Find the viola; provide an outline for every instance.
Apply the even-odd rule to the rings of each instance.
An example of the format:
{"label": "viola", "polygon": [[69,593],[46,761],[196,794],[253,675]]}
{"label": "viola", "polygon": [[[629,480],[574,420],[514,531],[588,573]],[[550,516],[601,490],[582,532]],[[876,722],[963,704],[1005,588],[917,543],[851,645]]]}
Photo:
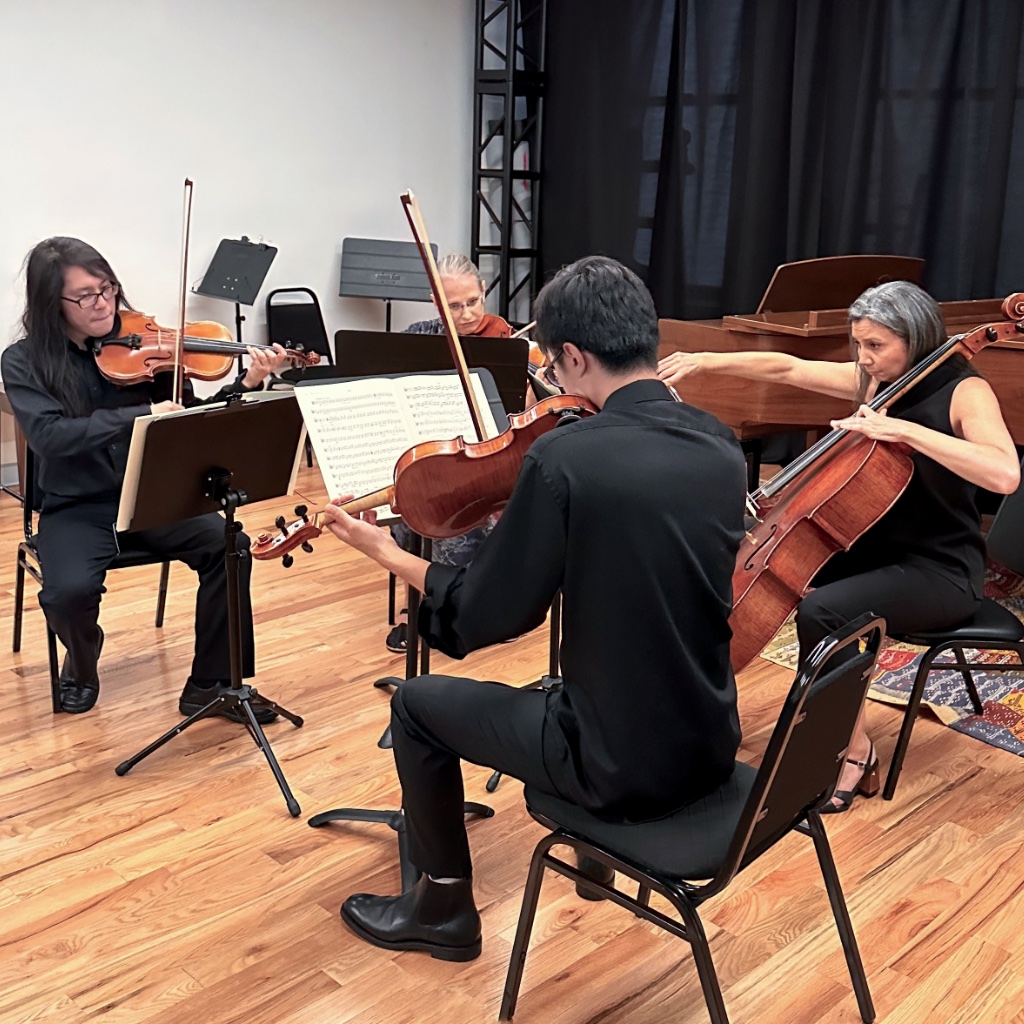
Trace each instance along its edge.
{"label": "viola", "polygon": [[[119,311],[120,331],[117,337],[94,343],[94,352],[98,368],[110,380],[120,385],[130,385],[153,379],[154,374],[174,370],[179,330],[161,326],[151,316],[123,308]],[[212,321],[198,321],[185,324],[183,340],[183,368],[186,377],[204,381],[219,380],[229,373],[237,355],[246,353],[250,347],[272,352],[277,350],[267,346],[248,346],[234,342],[227,327]],[[289,348],[286,355],[293,363],[303,366],[314,365],[320,361],[319,353],[304,351],[300,348]]]}
{"label": "viola", "polygon": [[[732,579],[733,596],[731,661],[735,672],[747,666],[774,636],[808,591],[815,575],[837,551],[846,550],[889,510],[909,483],[914,467],[909,447],[872,440],[861,434],[840,429],[831,432],[748,498],[748,506],[758,521],[741,544]],[[957,353],[968,359],[992,342],[1013,340],[1024,343],[1024,292],[1009,296],[1003,304],[1004,315],[1016,322],[989,324],[950,339],[872,400],[871,407],[876,410],[888,407],[938,366]]]}
{"label": "viola", "polygon": [[[435,539],[458,536],[484,524],[489,517],[501,511],[509,500],[527,449],[538,437],[569,419],[597,412],[589,402],[577,396],[561,395],[543,400],[525,412],[509,415],[509,428],[496,437],[480,442],[466,442],[462,437],[448,441],[420,443],[403,454],[395,465],[393,485],[341,504],[340,508],[353,515],[387,504],[416,533]],[[300,518],[289,525],[280,515],[276,521],[278,534],[260,533],[250,548],[253,559],[284,558],[286,566],[291,564],[290,552],[298,546],[309,552],[308,544],[326,529],[326,518],[319,512],[310,517],[306,508],[300,505],[295,511]]]}
{"label": "viola", "polygon": [[[478,440],[432,441],[418,444],[403,454],[395,465],[393,485],[340,506],[352,514],[388,503],[415,533],[434,539],[456,536],[484,523],[490,515],[502,510],[510,497],[527,450],[534,440],[571,414],[574,418],[597,411],[587,400],[577,396],[560,395],[543,400],[524,413],[509,415],[510,428],[497,437],[486,441],[483,420],[418,204],[410,191],[400,197],[433,294]],[[280,516],[276,521],[280,534],[260,534],[252,548],[253,558],[271,558],[284,554],[322,532],[326,522],[320,512],[311,519],[302,511],[300,520],[288,527]]]}

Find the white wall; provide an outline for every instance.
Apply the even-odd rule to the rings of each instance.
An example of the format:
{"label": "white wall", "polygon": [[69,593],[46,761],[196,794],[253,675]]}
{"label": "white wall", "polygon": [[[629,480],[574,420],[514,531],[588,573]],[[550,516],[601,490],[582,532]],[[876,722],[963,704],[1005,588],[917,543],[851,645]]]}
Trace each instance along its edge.
{"label": "white wall", "polygon": [[[112,264],[134,306],[171,325],[176,319],[183,179],[195,181],[189,279],[198,283],[221,238],[245,235],[280,248],[255,307],[245,310],[244,340],[265,340],[265,292],[299,284],[318,292],[330,335],[340,327],[384,328],[383,302],[337,297],[341,241],[344,236],[410,238],[398,194],[408,187],[417,192],[430,235],[442,252],[469,248],[474,0],[94,0],[86,6],[75,0],[0,1],[0,347],[16,337],[23,293],[22,260],[37,240],[56,234],[79,236],[99,249]],[[214,319],[233,327],[233,305],[191,294],[187,307],[189,319]],[[429,305],[395,304],[393,329],[431,314]]]}

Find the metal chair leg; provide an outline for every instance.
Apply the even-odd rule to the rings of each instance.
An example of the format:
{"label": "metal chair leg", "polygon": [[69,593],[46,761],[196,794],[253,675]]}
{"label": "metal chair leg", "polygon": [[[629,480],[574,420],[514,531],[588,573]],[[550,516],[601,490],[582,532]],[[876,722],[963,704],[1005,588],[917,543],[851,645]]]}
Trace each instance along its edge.
{"label": "metal chair leg", "polygon": [[818,814],[812,811],[807,819],[838,931],[840,936],[858,1005],[864,1024],[871,1024],[875,1019],[875,1011],[858,946],[825,830]]}
{"label": "metal chair leg", "polygon": [[545,858],[550,847],[559,841],[557,835],[552,835],[539,842],[532,857],[515,938],[509,964],[499,1016],[500,1021],[510,1021],[515,1011],[542,883]]}
{"label": "metal chair leg", "polygon": [[155,626],[159,628],[163,627],[169,577],[169,569],[170,563],[166,561],[162,563],[155,620]]}
{"label": "metal chair leg", "polygon": [[954,664],[961,674],[975,714],[982,715],[984,711],[972,674],[971,668],[964,654],[964,645],[957,644],[952,647],[955,660]]}
{"label": "metal chair leg", "polygon": [[46,628],[52,711],[56,714],[63,712],[60,697],[59,672],[56,640],[56,636],[47,623]]}
{"label": "metal chair leg", "polygon": [[693,904],[676,893],[672,901],[682,919],[693,953],[694,960],[706,1005],[712,1024],[730,1024],[703,925]]}
{"label": "metal chair leg", "polygon": [[931,649],[924,654],[904,713],[904,717],[897,743],[893,753],[883,792],[883,799],[891,800],[894,794],[923,694],[924,688],[934,660],[937,655],[946,649],[946,644]]}
{"label": "metal chair leg", "polygon": [[20,550],[19,552],[16,571],[16,583],[14,603],[14,616],[12,646],[12,653],[19,653],[21,645],[24,595],[24,585],[26,568]]}

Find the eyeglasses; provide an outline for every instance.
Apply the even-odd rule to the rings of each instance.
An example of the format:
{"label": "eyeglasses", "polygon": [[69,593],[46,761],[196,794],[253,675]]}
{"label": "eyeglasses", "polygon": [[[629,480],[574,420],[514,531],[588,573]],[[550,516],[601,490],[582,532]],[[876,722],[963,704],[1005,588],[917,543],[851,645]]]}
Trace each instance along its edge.
{"label": "eyeglasses", "polygon": [[461,314],[464,310],[468,311],[472,311],[478,308],[483,301],[483,297],[479,295],[468,300],[464,303],[448,303],[449,309],[453,317]]}
{"label": "eyeglasses", "polygon": [[546,382],[556,387],[561,387],[557,375],[557,364],[564,354],[564,347],[543,369],[541,375]]}
{"label": "eyeglasses", "polygon": [[105,301],[109,301],[116,297],[119,293],[119,284],[111,282],[103,286],[99,291],[87,293],[76,298],[72,298],[64,296],[60,297],[65,301],[75,303],[84,309],[94,308],[101,297]]}

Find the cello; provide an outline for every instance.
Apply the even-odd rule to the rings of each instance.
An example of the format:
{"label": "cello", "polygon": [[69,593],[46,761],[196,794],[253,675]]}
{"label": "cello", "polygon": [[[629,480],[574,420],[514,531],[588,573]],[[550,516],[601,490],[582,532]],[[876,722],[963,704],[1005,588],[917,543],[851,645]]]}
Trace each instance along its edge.
{"label": "cello", "polygon": [[[591,403],[578,396],[559,395],[542,400],[524,413],[509,415],[509,428],[495,438],[485,439],[483,419],[415,195],[408,191],[400,197],[423,262],[477,436],[475,443],[460,437],[453,440],[423,442],[406,451],[396,463],[392,485],[343,503],[341,509],[353,515],[387,504],[414,532],[432,539],[455,537],[481,525],[504,507],[512,493],[525,453],[534,440],[570,417],[577,418],[597,411]],[[253,559],[281,558],[286,567],[292,564],[290,552],[297,547],[310,551],[309,541],[322,533],[327,521],[321,512],[310,517],[306,508],[299,505],[295,511],[300,518],[289,525],[281,515],[274,521],[279,533],[260,532],[250,547]]]}
{"label": "cello", "polygon": [[[730,623],[733,633],[731,657],[734,672],[744,668],[761,652],[809,590],[813,578],[835,552],[848,549],[892,507],[909,483],[914,468],[910,449],[904,445],[883,443],[843,429],[835,429],[747,498],[748,508],[757,520],[740,547],[732,579],[734,605]],[[968,360],[988,345],[999,341],[1024,343],[1024,293],[1016,293],[1005,299],[1002,309],[1009,321],[986,325],[950,339],[872,399],[870,407],[877,411],[888,407],[942,363],[958,353]]]}

